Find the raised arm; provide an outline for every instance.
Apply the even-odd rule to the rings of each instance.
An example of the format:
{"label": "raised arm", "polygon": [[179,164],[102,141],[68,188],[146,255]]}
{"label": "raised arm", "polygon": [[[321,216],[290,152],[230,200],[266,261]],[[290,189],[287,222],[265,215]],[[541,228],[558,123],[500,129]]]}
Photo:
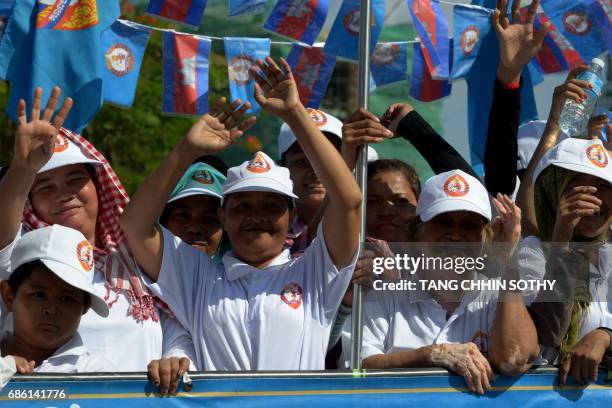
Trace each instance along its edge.
{"label": "raised arm", "polygon": [[263,109],[278,116],[290,126],[308,159],[325,186],[329,200],[323,220],[323,229],[330,257],[338,269],[349,264],[357,248],[360,225],[360,207],[362,199],[360,189],[341,156],[328,139],[323,135],[310,118],[304,106],[300,102],[296,85],[290,68],[284,59],[281,59],[282,71],[272,59],[268,57],[265,64],[259,60],[258,64],[265,77],[257,70],[251,70],[256,83],[255,90],[255,99]]}
{"label": "raised arm", "polygon": [[37,173],[50,159],[54,150],[55,139],[62,125],[72,106],[72,99],[67,97],[57,115],[53,116],[61,95],[60,87],[55,87],[44,111],[41,117],[41,109],[42,89],[38,87],[35,91],[32,109],[29,122],[26,113],[26,104],[24,100],[20,100],[18,106],[18,125],[15,140],[14,156],[7,172],[0,182],[0,233],[0,248],[4,248],[13,241],[19,229],[25,204]]}
{"label": "raised arm", "polygon": [[127,238],[132,251],[142,269],[154,281],[158,281],[163,255],[163,240],[157,221],[174,187],[191,163],[199,156],[220,152],[235,142],[245,130],[254,124],[255,118],[249,118],[237,125],[250,106],[248,102],[241,106],[241,100],[236,100],[224,110],[225,98],[220,98],[211,112],[206,114],[199,119],[152,174],[147,177],[131,200],[121,217],[120,224]]}

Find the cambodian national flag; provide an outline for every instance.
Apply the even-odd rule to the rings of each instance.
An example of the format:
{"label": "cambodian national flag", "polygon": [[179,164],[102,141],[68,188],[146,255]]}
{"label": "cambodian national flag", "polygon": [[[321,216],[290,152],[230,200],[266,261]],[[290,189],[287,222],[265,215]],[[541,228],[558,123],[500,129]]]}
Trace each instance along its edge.
{"label": "cambodian national flag", "polygon": [[166,30],[163,34],[163,93],[162,112],[170,114],[192,116],[200,116],[209,111],[208,102],[209,86],[208,82],[209,62],[209,57],[211,45],[211,40],[203,37],[178,33]]}
{"label": "cambodian national flag", "polygon": [[247,111],[250,113],[256,113],[260,111],[260,107],[254,99],[254,82],[251,77],[249,72],[251,67],[255,64],[258,59],[263,61],[270,53],[271,39],[259,38],[225,37],[224,40],[225,51],[227,60],[230,92],[232,100],[240,99],[244,102],[249,101],[252,107]]}
{"label": "cambodian national flag", "polygon": [[[370,69],[372,78],[376,88],[387,84],[399,82],[407,79],[407,43],[378,43],[371,55]],[[373,90],[372,85],[370,90]]]}
{"label": "cambodian national flag", "polygon": [[297,85],[300,98],[305,107],[318,108],[323,98],[336,63],[336,57],[325,53],[322,47],[305,47],[298,44],[294,44],[287,58],[287,62],[291,66]]}
{"label": "cambodian national flag", "polygon": [[453,10],[453,31],[456,39],[452,48],[453,58],[453,64],[451,77],[453,80],[466,77],[469,73],[478,56],[483,40],[487,35],[491,28],[491,10],[477,6],[456,4]]}
{"label": "cambodian national flag", "polygon": [[542,6],[546,14],[563,35],[574,47],[580,54],[583,59],[588,62],[608,49],[608,45],[604,39],[598,24],[592,8],[583,2],[575,0],[542,0]]}
{"label": "cambodian national flag", "polygon": [[228,16],[233,17],[242,15],[259,13],[265,9],[266,0],[229,0],[228,5]]}
{"label": "cambodian national flag", "polygon": [[265,29],[285,37],[296,40],[309,45],[312,45],[322,28],[328,13],[328,0],[278,0],[278,1],[264,25]]}
{"label": "cambodian national flag", "polygon": [[[339,58],[355,61],[358,60],[360,19],[360,0],[344,0],[330,31],[324,47],[325,52],[335,55]],[[372,17],[371,25],[370,52],[373,51],[383,27],[385,4],[385,0],[372,0],[371,19]]]}
{"label": "cambodian national flag", "polygon": [[195,27],[199,27],[207,2],[206,0],[150,0],[147,9],[147,13],[153,15],[176,22],[186,24]]}
{"label": "cambodian national flag", "polygon": [[424,47],[423,52],[426,64],[433,79],[449,79],[449,71],[448,24],[446,18],[441,10],[439,0],[408,0],[408,4],[414,26]]}
{"label": "cambodian national flag", "polygon": [[554,73],[573,69],[575,66],[585,64],[580,55],[573,47],[565,37],[561,34],[557,28],[544,13],[538,13],[534,23],[536,31],[542,25],[548,23],[550,24],[547,35],[545,37],[541,49],[536,56],[535,59],[544,73]]}
{"label": "cambodian national flag", "polygon": [[17,0],[14,5],[3,36],[0,42],[0,78],[11,82],[10,95],[7,105],[7,112],[13,119],[17,118],[17,107],[19,99],[25,99],[28,112],[31,108],[32,99],[35,87],[41,87],[43,91],[42,107],[46,104],[54,86],[59,86],[62,90],[62,98],[71,97],[74,101],[73,107],[64,124],[66,128],[78,133],[92,120],[102,105],[103,53],[101,43],[101,35],[120,15],[119,0],[87,0],[57,1]]}
{"label": "cambodian national flag", "polygon": [[[425,60],[424,51],[424,46],[419,42],[413,44],[413,66],[409,94],[411,97],[420,101],[429,102],[434,101],[449,95],[451,91],[452,86],[449,80],[436,80],[432,78]],[[450,44],[452,49],[452,38]]]}
{"label": "cambodian national flag", "polygon": [[102,45],[104,53],[105,65],[103,80],[103,93],[105,102],[125,107],[131,107],[133,103],[142,62],[150,35],[150,29],[124,21],[118,20],[102,34]]}

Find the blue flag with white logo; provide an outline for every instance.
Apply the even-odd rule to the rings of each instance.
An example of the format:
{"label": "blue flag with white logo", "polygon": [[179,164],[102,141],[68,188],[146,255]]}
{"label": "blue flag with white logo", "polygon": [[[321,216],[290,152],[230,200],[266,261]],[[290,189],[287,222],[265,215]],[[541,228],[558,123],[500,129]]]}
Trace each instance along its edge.
{"label": "blue flag with white logo", "polygon": [[371,75],[376,88],[388,84],[402,81],[407,79],[407,43],[378,43],[370,57],[371,60],[370,65]]}
{"label": "blue flag with white logo", "polygon": [[[325,52],[344,59],[358,61],[360,17],[360,0],[344,0],[330,31],[324,47]],[[372,19],[371,26],[370,51],[373,51],[378,39],[383,26],[385,6],[384,0],[373,0],[371,13]]]}
{"label": "blue flag with white logo", "polygon": [[594,14],[594,9],[588,6],[585,2],[574,0],[542,0],[542,6],[546,14],[562,34],[574,47],[580,54],[587,63],[591,60],[607,50],[608,46],[605,41]]}
{"label": "blue flag with white logo", "polygon": [[228,5],[228,16],[232,17],[249,14],[253,14],[261,12],[265,9],[266,4],[266,0],[229,0]]}
{"label": "blue flag with white logo", "polygon": [[16,110],[19,99],[24,99],[30,110],[35,87],[43,88],[43,107],[47,102],[53,87],[58,85],[62,90],[62,99],[70,96],[74,101],[73,107],[64,124],[66,128],[79,133],[93,118],[103,104],[102,83],[104,58],[101,43],[101,35],[120,15],[118,0],[97,1],[93,0],[54,1],[18,0],[15,5],[5,32],[0,42],[0,78],[11,81],[11,92],[7,108],[7,114],[16,120],[17,114]]}
{"label": "blue flag with white logo", "polygon": [[463,5],[458,4],[454,6],[453,15],[453,27],[455,38],[453,49],[453,64],[451,76],[453,80],[467,76],[478,56],[481,46],[483,38],[486,37],[491,29],[491,10],[479,6]]}
{"label": "blue flag with white logo", "polygon": [[125,107],[131,107],[133,103],[142,62],[150,34],[150,30],[118,20],[102,34],[102,45],[104,52],[105,66],[103,78],[103,93],[105,102]]}
{"label": "blue flag with white logo", "polygon": [[253,96],[254,92],[254,82],[251,78],[249,71],[259,58],[262,62],[270,53],[270,39],[258,38],[228,37],[224,38],[225,51],[227,60],[230,91],[232,100],[240,99],[244,102],[249,101],[252,107],[247,111],[250,113],[256,113],[260,111],[260,107],[255,100]]}

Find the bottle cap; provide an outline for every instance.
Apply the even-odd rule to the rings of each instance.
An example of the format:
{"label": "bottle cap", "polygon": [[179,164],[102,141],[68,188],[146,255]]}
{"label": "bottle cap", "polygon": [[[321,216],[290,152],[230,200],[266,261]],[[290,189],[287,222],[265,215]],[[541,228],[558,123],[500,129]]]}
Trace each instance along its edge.
{"label": "bottle cap", "polygon": [[591,64],[595,64],[603,68],[605,67],[605,65],[604,61],[598,58],[594,58],[591,60]]}

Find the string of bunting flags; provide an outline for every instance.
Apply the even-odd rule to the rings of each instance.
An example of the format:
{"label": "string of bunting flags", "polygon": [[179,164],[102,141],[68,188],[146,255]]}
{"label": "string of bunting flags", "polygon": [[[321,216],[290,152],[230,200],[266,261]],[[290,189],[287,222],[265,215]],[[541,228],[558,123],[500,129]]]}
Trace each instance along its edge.
{"label": "string of bunting flags", "polygon": [[[208,110],[208,76],[212,41],[223,41],[227,61],[231,98],[251,102],[251,113],[258,113],[259,107],[253,99],[253,84],[248,71],[256,60],[269,56],[271,45],[291,45],[287,60],[294,71],[303,104],[315,108],[319,107],[337,60],[357,61],[360,9],[360,0],[344,0],[324,44],[315,42],[328,15],[328,0],[278,0],[263,26],[266,30],[286,38],[287,42],[272,41],[268,38],[221,38],[162,29],[119,19],[118,0],[98,1],[0,0],[0,24],[6,28],[0,42],[0,78],[12,81],[8,113],[16,119],[15,102],[23,97],[29,105],[34,86],[42,86],[47,98],[52,86],[60,85],[65,94],[76,101],[66,126],[78,132],[84,128],[104,102],[126,107],[132,106],[143,58],[151,31],[163,32],[163,113],[179,115],[201,115]],[[475,0],[469,5],[437,0],[406,0],[418,37],[415,41],[377,42],[383,27],[385,0],[372,0],[371,43],[371,89],[408,79],[408,44],[412,45],[413,60],[409,96],[422,101],[433,101],[450,94],[452,81],[465,78],[468,83],[468,108],[478,100],[478,109],[473,106],[469,109],[470,139],[474,158],[482,157],[484,146],[482,132],[488,119],[486,105],[491,93],[492,69],[497,66],[498,46],[491,24],[491,14],[496,5],[496,0]],[[534,84],[541,80],[542,75],[566,70],[608,50],[611,45],[612,3],[608,0],[542,0],[535,24],[548,26],[543,47],[523,75],[525,83]],[[206,6],[206,0],[149,0],[147,14],[198,28]],[[228,16],[263,12],[266,0],[228,0]],[[524,86],[523,119],[537,115],[532,89]],[[452,4],[454,38],[450,38],[448,21],[441,9],[441,4]],[[89,47],[78,47],[85,42]]]}

